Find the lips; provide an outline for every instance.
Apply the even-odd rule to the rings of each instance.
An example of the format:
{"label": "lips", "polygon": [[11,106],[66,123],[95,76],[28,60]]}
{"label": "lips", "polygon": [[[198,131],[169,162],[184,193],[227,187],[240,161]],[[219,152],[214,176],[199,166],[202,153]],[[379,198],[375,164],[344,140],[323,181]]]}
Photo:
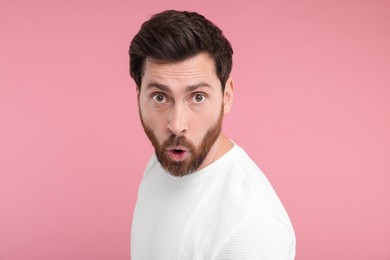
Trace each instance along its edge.
{"label": "lips", "polygon": [[188,151],[185,147],[181,146],[172,146],[167,149],[167,151],[169,156],[173,161],[177,161],[177,162],[185,160],[187,157],[189,152]]}

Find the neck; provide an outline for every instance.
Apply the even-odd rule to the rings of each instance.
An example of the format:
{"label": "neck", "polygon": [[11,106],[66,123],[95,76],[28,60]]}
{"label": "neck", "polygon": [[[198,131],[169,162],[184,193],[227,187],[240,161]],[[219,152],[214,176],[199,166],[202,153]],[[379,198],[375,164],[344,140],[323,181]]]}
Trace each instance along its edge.
{"label": "neck", "polygon": [[204,168],[212,163],[217,160],[229,151],[234,145],[231,141],[225,134],[221,133],[211,148],[206,158],[197,170],[200,170]]}

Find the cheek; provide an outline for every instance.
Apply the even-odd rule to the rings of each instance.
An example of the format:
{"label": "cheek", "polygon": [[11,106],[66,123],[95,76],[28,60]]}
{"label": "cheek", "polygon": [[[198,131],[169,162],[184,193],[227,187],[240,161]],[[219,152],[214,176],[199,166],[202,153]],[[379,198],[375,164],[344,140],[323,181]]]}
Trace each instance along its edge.
{"label": "cheek", "polygon": [[152,125],[156,122],[156,119],[159,119],[154,115],[157,113],[153,113],[153,111],[151,108],[149,103],[144,98],[140,100],[139,107],[140,113],[142,117],[143,121],[146,125],[150,127]]}
{"label": "cheek", "polygon": [[198,115],[191,125],[192,125],[191,129],[194,137],[194,141],[198,144],[202,141],[208,130],[215,126],[215,125],[218,121],[220,114],[220,110],[216,111],[207,110],[207,112],[206,113],[202,113]]}
{"label": "cheek", "polygon": [[151,130],[159,142],[166,139],[167,126],[165,118],[163,115],[157,113],[153,113],[146,109],[142,109],[141,107],[140,114],[141,112],[143,122],[146,127]]}
{"label": "cheek", "polygon": [[163,116],[152,113],[146,112],[148,111],[143,111],[142,113],[142,117],[145,125],[152,129],[154,132],[159,131],[164,128],[166,128],[166,126],[165,121]]}

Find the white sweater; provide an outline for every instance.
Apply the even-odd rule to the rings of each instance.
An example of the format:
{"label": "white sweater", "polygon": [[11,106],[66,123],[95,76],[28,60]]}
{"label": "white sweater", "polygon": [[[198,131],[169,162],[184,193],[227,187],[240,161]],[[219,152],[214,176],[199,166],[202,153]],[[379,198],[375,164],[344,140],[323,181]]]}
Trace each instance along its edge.
{"label": "white sweater", "polygon": [[131,260],[168,259],[251,259],[274,260],[290,260],[295,258],[295,238],[294,231],[287,214],[284,208],[266,177],[240,146],[235,145],[230,151],[208,166],[201,170],[184,177],[175,177],[167,173],[161,166],[154,155],[147,166],[140,188],[132,224],[131,245]]}

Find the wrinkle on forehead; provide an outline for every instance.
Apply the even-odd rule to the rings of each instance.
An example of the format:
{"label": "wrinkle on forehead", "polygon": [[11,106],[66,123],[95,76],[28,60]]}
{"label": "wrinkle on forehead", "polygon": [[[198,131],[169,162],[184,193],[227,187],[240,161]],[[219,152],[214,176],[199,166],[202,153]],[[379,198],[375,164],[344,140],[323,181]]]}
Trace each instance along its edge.
{"label": "wrinkle on forehead", "polygon": [[156,82],[169,85],[168,83],[172,80],[185,81],[189,84],[186,86],[196,84],[200,82],[220,82],[215,72],[215,68],[214,61],[207,53],[202,53],[195,56],[182,61],[176,62],[162,62],[150,59],[147,60],[145,64],[143,80],[147,81],[143,83],[149,84],[151,82]]}

